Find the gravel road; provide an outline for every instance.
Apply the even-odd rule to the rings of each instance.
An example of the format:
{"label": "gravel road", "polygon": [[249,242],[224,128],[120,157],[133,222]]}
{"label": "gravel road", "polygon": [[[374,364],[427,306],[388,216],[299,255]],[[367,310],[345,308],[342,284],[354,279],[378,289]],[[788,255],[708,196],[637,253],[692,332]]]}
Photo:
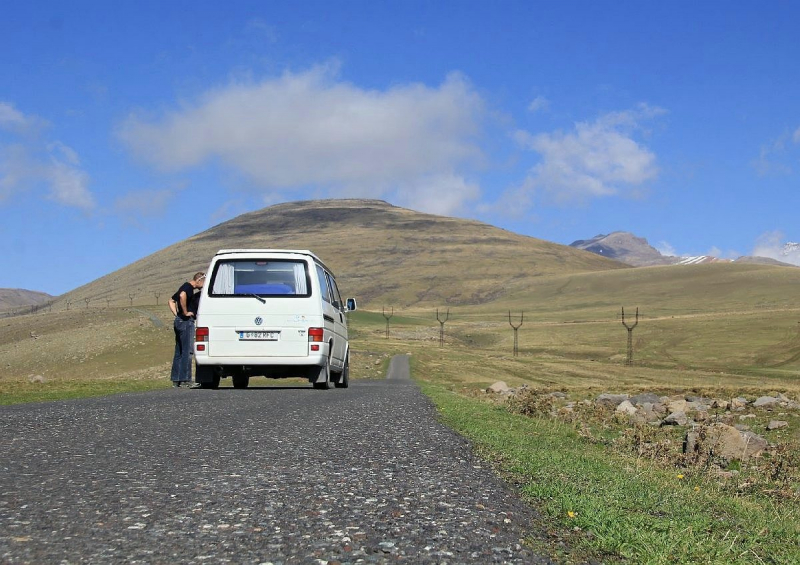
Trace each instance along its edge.
{"label": "gravel road", "polygon": [[268,388],[204,390],[183,389],[0,408],[0,563],[548,563],[519,543],[530,531],[535,512],[523,503],[484,464],[472,456],[467,441],[437,422],[434,408],[408,377],[408,358],[394,357],[386,380],[352,382],[350,389]]}

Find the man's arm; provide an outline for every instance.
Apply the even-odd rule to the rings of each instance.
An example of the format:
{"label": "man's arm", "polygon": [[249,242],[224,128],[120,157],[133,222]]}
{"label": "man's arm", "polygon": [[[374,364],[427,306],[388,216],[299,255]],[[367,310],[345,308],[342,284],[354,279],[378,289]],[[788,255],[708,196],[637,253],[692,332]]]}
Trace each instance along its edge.
{"label": "man's arm", "polygon": [[169,301],[169,307],[173,314],[173,315],[177,316],[177,304],[174,299],[170,298]]}

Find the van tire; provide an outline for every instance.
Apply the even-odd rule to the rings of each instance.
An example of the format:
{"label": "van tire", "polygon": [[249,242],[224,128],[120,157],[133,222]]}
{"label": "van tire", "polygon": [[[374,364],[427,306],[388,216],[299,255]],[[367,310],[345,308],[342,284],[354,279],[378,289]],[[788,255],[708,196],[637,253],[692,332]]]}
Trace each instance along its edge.
{"label": "van tire", "polygon": [[[325,366],[321,367],[316,381],[313,384],[314,389],[325,390],[329,389],[330,385],[331,378],[330,363],[330,357],[328,357],[325,362]],[[324,377],[324,381],[319,382],[320,377]]]}
{"label": "van tire", "polygon": [[244,389],[248,387],[249,381],[249,375],[243,375],[239,374],[232,376],[232,383],[234,388],[239,389]]}
{"label": "van tire", "polygon": [[336,388],[349,388],[349,352],[346,357],[342,372],[338,376],[334,383]]}

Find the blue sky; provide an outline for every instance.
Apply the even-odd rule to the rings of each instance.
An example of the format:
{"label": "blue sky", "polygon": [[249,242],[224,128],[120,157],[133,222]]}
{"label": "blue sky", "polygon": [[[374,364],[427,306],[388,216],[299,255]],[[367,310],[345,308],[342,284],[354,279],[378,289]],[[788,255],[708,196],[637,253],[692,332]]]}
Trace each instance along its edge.
{"label": "blue sky", "polygon": [[240,2],[0,2],[0,287],[63,293],[239,214],[280,202],[314,198],[371,197],[423,211],[477,219],[517,232],[565,244],[616,230],[632,231],[660,249],[682,255],[713,254],[727,258],[754,253],[776,256],[783,243],[800,239],[796,224],[800,167],[800,4],[793,2],[458,1]]}

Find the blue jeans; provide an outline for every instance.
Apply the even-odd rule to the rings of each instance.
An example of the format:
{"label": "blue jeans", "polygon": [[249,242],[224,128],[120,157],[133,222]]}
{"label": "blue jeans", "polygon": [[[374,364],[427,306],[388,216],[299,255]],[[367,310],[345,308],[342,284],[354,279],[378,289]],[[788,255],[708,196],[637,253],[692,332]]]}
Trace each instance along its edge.
{"label": "blue jeans", "polygon": [[195,325],[193,319],[183,320],[177,316],[174,321],[175,343],[175,349],[171,373],[171,380],[174,382],[190,382],[192,377],[191,366],[191,357]]}

